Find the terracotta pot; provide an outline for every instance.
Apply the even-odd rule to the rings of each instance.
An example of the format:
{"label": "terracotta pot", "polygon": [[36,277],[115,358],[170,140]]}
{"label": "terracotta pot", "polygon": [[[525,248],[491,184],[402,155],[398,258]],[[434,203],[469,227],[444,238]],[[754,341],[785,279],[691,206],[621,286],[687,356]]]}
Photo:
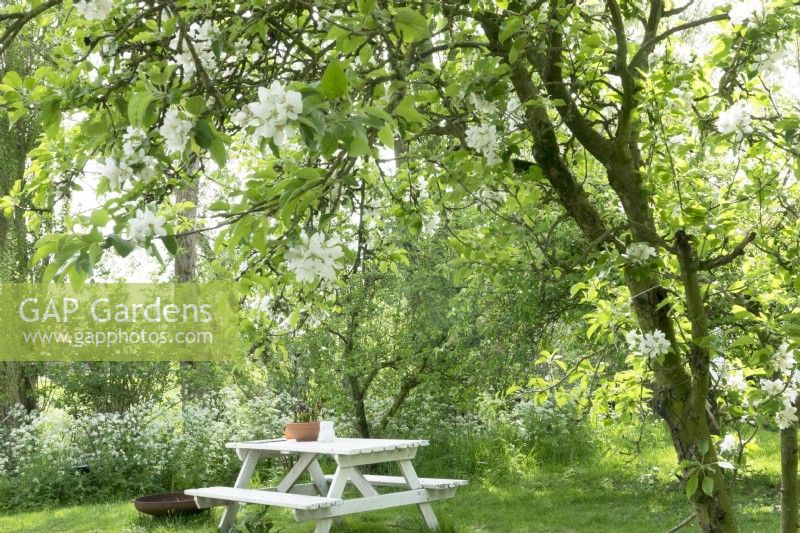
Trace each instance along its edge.
{"label": "terracotta pot", "polygon": [[318,421],[316,422],[294,423],[290,423],[285,426],[284,435],[286,439],[293,439],[297,441],[316,441],[319,435],[320,425]]}

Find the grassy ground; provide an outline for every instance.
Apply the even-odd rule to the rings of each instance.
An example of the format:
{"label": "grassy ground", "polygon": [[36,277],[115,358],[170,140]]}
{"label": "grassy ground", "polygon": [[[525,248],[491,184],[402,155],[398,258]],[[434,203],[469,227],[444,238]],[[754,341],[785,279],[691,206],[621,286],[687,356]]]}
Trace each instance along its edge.
{"label": "grassy ground", "polygon": [[[627,462],[618,457],[607,457],[590,465],[573,465],[568,468],[542,468],[528,475],[500,481],[480,481],[460,490],[455,499],[433,505],[446,531],[515,533],[520,532],[642,532],[665,531],[689,515],[689,508],[678,484],[669,472],[673,463],[673,453],[666,446],[651,452],[633,462]],[[128,533],[213,532],[219,515],[219,509],[186,519],[157,520],[138,515],[129,501],[68,507],[0,516],[0,532],[124,532]],[[741,530],[747,532],[777,531],[778,515],[775,506],[778,500],[778,465],[777,438],[767,435],[760,439],[761,447],[752,451],[747,472],[736,484],[737,517]],[[415,508],[401,508],[351,517],[333,528],[335,532],[360,532],[393,533],[422,531],[423,523]],[[270,510],[267,516],[275,523],[274,531],[289,533],[312,532],[312,523],[296,524],[287,510]],[[657,470],[649,470],[646,465],[656,465]],[[249,506],[248,513],[259,507]]]}

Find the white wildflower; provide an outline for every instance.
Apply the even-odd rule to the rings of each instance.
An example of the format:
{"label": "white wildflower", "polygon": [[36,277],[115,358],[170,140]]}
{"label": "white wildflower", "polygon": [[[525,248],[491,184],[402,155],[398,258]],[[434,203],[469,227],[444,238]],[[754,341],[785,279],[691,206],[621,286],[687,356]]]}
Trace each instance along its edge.
{"label": "white wildflower", "polygon": [[172,106],[166,113],[162,126],[159,129],[159,133],[165,138],[165,150],[167,154],[178,153],[182,153],[189,139],[190,132],[193,126],[191,121],[182,119],[179,110]]}
{"label": "white wildflower", "polygon": [[645,242],[636,242],[628,246],[626,253],[622,255],[630,262],[634,264],[644,264],[657,255],[656,249]]}
{"label": "white wildflower", "polygon": [[324,281],[333,281],[336,277],[336,271],[344,266],[339,260],[344,254],[338,237],[327,239],[323,232],[318,232],[309,237],[304,231],[300,234],[301,242],[288,250],[285,255],[288,269],[293,272],[299,282],[312,282],[318,277]]}

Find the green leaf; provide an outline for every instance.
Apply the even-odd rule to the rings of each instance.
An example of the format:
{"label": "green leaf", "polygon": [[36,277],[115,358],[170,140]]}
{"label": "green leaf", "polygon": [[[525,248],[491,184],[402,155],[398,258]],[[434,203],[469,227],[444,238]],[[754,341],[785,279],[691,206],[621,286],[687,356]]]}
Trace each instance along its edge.
{"label": "green leaf", "polygon": [[143,125],[144,120],[147,110],[153,99],[152,95],[147,92],[137,92],[132,94],[128,102],[127,112],[129,121],[132,125],[139,126]]}
{"label": "green leaf", "polygon": [[424,15],[411,8],[405,7],[399,9],[395,17],[395,29],[405,42],[416,42],[430,37],[430,32],[428,22]]}
{"label": "green leaf", "polygon": [[704,439],[699,442],[699,449],[702,455],[704,455],[708,453],[710,445],[708,439]]}
{"label": "green leaf", "polygon": [[41,102],[40,107],[42,114],[42,124],[44,129],[49,133],[53,133],[60,128],[61,118],[61,98],[54,95],[46,98]]}
{"label": "green leaf", "polygon": [[515,33],[519,30],[522,25],[523,21],[521,17],[511,16],[513,17],[507,17],[502,24],[498,37],[499,37],[500,42],[504,42]]}
{"label": "green leaf", "polygon": [[201,115],[206,109],[206,99],[201,95],[196,95],[187,99],[185,106],[186,110],[191,114],[195,116]]}
{"label": "green leaf", "polygon": [[401,101],[395,109],[395,114],[403,118],[408,122],[412,123],[417,122],[423,123],[426,121],[425,117],[414,108],[414,100],[412,95],[408,95]]}
{"label": "green leaf", "polygon": [[210,148],[213,142],[215,137],[212,129],[208,122],[203,118],[196,123],[194,130],[194,138],[198,145],[203,148]]}
{"label": "green leaf", "polygon": [[394,148],[394,133],[393,129],[389,123],[386,123],[378,132],[378,138],[386,147],[390,148]]}
{"label": "green leaf", "polygon": [[344,71],[338,60],[333,60],[326,68],[321,79],[320,85],[320,89],[324,96],[331,99],[337,99],[347,94],[348,88],[348,82]]}
{"label": "green leaf", "polygon": [[93,211],[90,216],[90,221],[92,225],[100,227],[105,226],[110,219],[110,215],[107,210],[102,209],[98,209]]}
{"label": "green leaf", "polygon": [[714,478],[709,476],[705,476],[703,480],[702,485],[702,489],[705,494],[712,497],[714,490]]}
{"label": "green leaf", "polygon": [[225,201],[219,200],[210,204],[209,209],[212,211],[230,211],[230,204]]}
{"label": "green leaf", "polygon": [[128,256],[136,247],[135,243],[133,241],[124,239],[117,235],[111,235],[107,238],[107,242],[115,249],[116,253],[122,257]]}
{"label": "green leaf", "polygon": [[354,135],[349,145],[348,150],[348,154],[354,157],[363,156],[369,154],[370,150],[369,144],[367,139],[363,131],[361,131]]}
{"label": "green leaf", "polygon": [[694,495],[697,490],[699,480],[698,475],[696,472],[686,481],[685,492],[687,497],[690,498]]}
{"label": "green leaf", "polygon": [[161,239],[166,248],[173,256],[177,255],[178,249],[177,241],[174,235],[166,235],[161,237]]}
{"label": "green leaf", "polygon": [[22,88],[23,82],[21,78],[18,73],[12,70],[7,72],[2,79],[3,84],[8,85],[15,89],[19,89]]}
{"label": "green leaf", "polygon": [[217,164],[221,168],[226,165],[226,156],[227,152],[225,143],[217,136],[214,137],[209,148],[209,151],[212,158]]}
{"label": "green leaf", "polygon": [[592,33],[584,40],[584,44],[592,48],[599,48],[602,44],[602,36],[598,33]]}
{"label": "green leaf", "polygon": [[749,335],[745,335],[738,338],[731,344],[731,348],[743,346],[750,346],[759,344],[759,341],[754,337]]}

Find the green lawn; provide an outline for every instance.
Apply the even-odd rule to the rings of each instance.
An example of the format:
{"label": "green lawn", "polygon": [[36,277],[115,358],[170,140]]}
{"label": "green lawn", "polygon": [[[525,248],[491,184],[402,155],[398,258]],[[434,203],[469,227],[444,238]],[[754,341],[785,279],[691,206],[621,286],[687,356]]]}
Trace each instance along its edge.
{"label": "green lawn", "polygon": [[[671,450],[663,447],[629,464],[619,457],[608,457],[592,465],[541,469],[529,476],[491,482],[477,482],[459,491],[455,499],[433,505],[446,531],[467,532],[620,532],[665,531],[686,517],[689,509],[677,483],[669,473],[672,460]],[[0,516],[0,531],[5,532],[213,532],[219,515],[219,508],[190,519],[164,521],[138,515],[130,502],[111,503],[58,508]],[[767,436],[759,449],[752,451],[747,474],[735,486],[739,524],[742,531],[752,532],[777,531],[778,516],[775,506],[778,500],[777,442],[773,436]],[[422,522],[415,508],[400,508],[349,518],[332,530],[342,532],[422,532]],[[296,524],[287,510],[271,510],[269,516],[274,520],[277,530],[286,533],[312,532],[312,523]],[[658,465],[659,470],[647,477],[645,464]]]}

